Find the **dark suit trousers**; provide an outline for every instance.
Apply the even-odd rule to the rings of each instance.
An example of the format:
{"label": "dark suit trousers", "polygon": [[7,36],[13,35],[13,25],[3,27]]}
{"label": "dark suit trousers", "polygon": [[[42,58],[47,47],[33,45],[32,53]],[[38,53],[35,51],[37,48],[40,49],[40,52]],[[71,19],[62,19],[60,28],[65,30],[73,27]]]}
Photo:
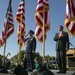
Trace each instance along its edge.
{"label": "dark suit trousers", "polygon": [[29,52],[26,53],[27,65],[30,70],[33,70],[34,66],[34,64],[33,53]]}
{"label": "dark suit trousers", "polygon": [[65,50],[63,51],[56,51],[56,59],[58,64],[59,70],[60,71],[66,72],[66,51]]}

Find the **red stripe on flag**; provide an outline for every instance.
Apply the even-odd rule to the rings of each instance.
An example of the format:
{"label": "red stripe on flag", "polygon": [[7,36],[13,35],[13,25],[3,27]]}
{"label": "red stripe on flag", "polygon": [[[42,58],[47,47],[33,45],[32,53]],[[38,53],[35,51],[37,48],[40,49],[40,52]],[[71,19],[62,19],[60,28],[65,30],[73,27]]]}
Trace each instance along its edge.
{"label": "red stripe on flag", "polygon": [[[44,36],[44,41],[46,39],[46,34],[48,30],[50,29],[49,15],[48,15],[48,10],[49,10],[49,3],[48,3],[48,0],[38,0],[37,4],[36,13],[35,13],[36,29],[35,29],[35,36],[40,42],[43,43],[43,36]],[[44,31],[45,33],[43,33],[43,29],[44,29]],[[44,25],[44,28],[43,28],[43,25]],[[43,24],[44,23],[44,24]]]}
{"label": "red stripe on flag", "polygon": [[67,0],[66,5],[66,12],[65,25],[67,32],[71,35],[69,36],[74,36],[75,34],[75,10],[74,12],[75,8],[75,1],[73,0]]}

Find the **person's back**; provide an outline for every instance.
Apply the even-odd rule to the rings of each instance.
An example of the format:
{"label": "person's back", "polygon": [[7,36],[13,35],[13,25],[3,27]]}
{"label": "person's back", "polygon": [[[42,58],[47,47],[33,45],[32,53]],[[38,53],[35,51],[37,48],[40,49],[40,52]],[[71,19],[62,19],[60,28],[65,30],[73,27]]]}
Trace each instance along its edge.
{"label": "person's back", "polygon": [[28,75],[28,74],[25,68],[20,65],[19,65],[15,68],[14,73],[16,75]]}
{"label": "person's back", "polygon": [[2,58],[0,54],[0,69],[2,66]]}
{"label": "person's back", "polygon": [[53,72],[52,72],[48,69],[46,68],[46,64],[44,64],[42,68],[31,74],[34,75],[54,75]]}
{"label": "person's back", "polygon": [[7,69],[10,68],[11,63],[7,58],[5,65],[5,66]]}

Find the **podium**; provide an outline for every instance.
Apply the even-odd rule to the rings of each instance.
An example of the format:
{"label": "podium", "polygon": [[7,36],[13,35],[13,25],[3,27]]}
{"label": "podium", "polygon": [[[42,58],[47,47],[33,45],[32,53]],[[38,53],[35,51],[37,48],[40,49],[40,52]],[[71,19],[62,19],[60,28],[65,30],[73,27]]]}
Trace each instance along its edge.
{"label": "podium", "polygon": [[66,58],[67,64],[67,68],[74,68],[75,70],[75,48],[69,48],[69,49],[66,53]]}

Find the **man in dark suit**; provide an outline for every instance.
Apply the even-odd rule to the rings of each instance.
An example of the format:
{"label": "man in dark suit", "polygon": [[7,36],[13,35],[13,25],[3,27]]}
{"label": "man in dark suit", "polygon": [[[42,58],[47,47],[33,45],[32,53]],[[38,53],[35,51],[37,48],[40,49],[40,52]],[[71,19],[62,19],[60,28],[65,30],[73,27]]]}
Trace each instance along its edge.
{"label": "man in dark suit", "polygon": [[63,26],[59,25],[58,28],[58,33],[55,34],[54,41],[56,41],[56,59],[58,64],[59,70],[60,71],[56,73],[66,73],[66,52],[69,48],[69,37],[67,32],[63,31]]}
{"label": "man in dark suit", "polygon": [[33,58],[36,47],[36,40],[34,36],[33,35],[34,33],[31,29],[28,33],[29,36],[26,40],[27,43],[26,48],[26,58],[27,62],[28,70],[31,71],[34,69],[34,56]]}

